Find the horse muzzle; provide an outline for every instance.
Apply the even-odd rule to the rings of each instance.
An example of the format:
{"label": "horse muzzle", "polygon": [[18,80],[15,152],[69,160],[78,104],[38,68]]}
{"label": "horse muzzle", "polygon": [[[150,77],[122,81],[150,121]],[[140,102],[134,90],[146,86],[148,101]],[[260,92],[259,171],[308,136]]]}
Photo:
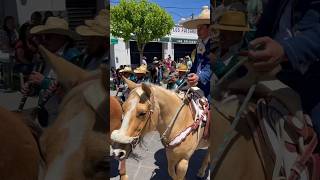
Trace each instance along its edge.
{"label": "horse muzzle", "polygon": [[117,143],[126,144],[132,144],[135,140],[139,138],[140,137],[131,137],[127,136],[122,132],[119,130],[114,130],[111,134],[111,140]]}

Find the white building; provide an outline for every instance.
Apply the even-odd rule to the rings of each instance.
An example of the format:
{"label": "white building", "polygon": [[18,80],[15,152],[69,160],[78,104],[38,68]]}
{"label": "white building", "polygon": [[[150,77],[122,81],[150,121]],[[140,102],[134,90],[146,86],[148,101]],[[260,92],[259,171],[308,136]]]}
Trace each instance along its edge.
{"label": "white building", "polygon": [[0,0],[0,24],[2,24],[2,21],[5,16],[12,16],[16,18],[18,24],[20,25],[30,20],[31,14],[35,11],[43,12],[46,11],[53,11],[55,15],[57,15],[68,18],[71,25],[77,25],[82,23],[83,25],[83,20],[87,18],[91,18],[101,9],[106,7],[108,0],[90,0],[92,1],[84,0]]}
{"label": "white building", "polygon": [[[187,55],[191,55],[192,50],[195,49],[198,37],[197,34],[197,30],[191,29],[186,29],[177,25],[171,30],[171,34],[159,39],[157,39],[147,44],[145,48],[144,54],[147,58],[148,63],[152,63],[153,57],[157,57],[158,59],[162,59],[167,58],[169,54],[173,60],[175,59],[183,57]],[[128,42],[124,42],[123,39],[111,36],[110,59],[110,65],[117,68],[121,65],[129,65],[133,64],[135,65],[139,64],[139,54],[136,45],[136,43],[133,39]]]}

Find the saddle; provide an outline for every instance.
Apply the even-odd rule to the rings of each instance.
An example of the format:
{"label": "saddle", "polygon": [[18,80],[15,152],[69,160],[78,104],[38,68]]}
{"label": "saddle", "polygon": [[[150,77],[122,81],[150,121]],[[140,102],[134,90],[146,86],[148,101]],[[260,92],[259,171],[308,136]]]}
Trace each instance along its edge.
{"label": "saddle", "polygon": [[[202,138],[207,139],[209,138],[209,123],[211,119],[210,117],[210,113],[209,102],[206,97],[205,97],[203,92],[200,88],[196,87],[190,87],[190,89],[187,95],[188,103],[189,101],[189,106],[192,112],[194,120],[194,124],[192,126],[192,130],[195,131],[199,130],[198,131],[202,128],[204,128],[203,135],[202,133]],[[186,89],[181,89],[183,90],[178,91],[178,96],[182,99],[185,97],[186,93]]]}
{"label": "saddle", "polygon": [[315,132],[312,128],[312,123],[309,117],[303,113],[300,97],[296,92],[275,78],[275,74],[282,69],[277,66],[273,71],[266,73],[257,73],[249,66],[247,66],[248,72],[244,77],[227,84],[227,88],[234,94],[244,94],[248,91],[252,84],[256,83],[256,87],[254,95],[258,100],[256,105],[249,107],[250,112],[247,118],[258,153],[266,172],[267,176],[271,174],[267,179],[285,178],[290,180],[301,179],[310,179],[315,180],[320,178],[320,174],[316,170],[320,168],[320,159],[318,154],[312,154],[317,144],[317,137]]}

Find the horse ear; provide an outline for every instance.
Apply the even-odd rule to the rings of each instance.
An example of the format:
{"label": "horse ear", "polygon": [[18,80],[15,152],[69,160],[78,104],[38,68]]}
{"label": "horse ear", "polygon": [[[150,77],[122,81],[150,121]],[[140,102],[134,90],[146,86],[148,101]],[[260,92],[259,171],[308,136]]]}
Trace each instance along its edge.
{"label": "horse ear", "polygon": [[44,58],[46,62],[51,64],[54,70],[58,77],[59,82],[69,89],[71,89],[74,85],[90,76],[90,74],[84,70],[68,61],[58,56],[51,52],[41,45],[39,47],[39,51]]}
{"label": "horse ear", "polygon": [[151,88],[150,85],[148,85],[144,83],[142,83],[142,89],[145,93],[148,98],[150,99],[152,91],[151,92]]}
{"label": "horse ear", "polygon": [[123,76],[122,77],[127,85],[128,85],[129,90],[132,90],[136,88],[137,87],[139,86],[134,82],[128,79]]}

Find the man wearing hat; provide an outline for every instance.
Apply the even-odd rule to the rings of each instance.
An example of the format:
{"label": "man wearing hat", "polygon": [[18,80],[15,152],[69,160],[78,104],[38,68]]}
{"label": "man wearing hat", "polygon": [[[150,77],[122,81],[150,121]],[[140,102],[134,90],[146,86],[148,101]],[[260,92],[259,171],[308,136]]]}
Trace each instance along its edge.
{"label": "man wearing hat", "polygon": [[139,84],[140,84],[147,81],[147,79],[146,75],[148,71],[147,70],[147,66],[145,65],[141,65],[141,66],[135,69],[134,72],[136,76],[136,83]]}
{"label": "man wearing hat", "polygon": [[108,19],[108,14],[109,14],[107,10],[101,10],[98,16],[96,16],[94,20],[86,20],[84,25],[79,26],[76,28],[76,32],[82,36],[85,40],[87,44],[87,47],[85,51],[74,63],[86,70],[95,70],[99,67],[101,63],[108,63],[109,51],[109,46],[104,44],[107,42],[107,37],[109,36]]}
{"label": "man wearing hat", "polygon": [[147,59],[144,55],[142,58],[142,64],[140,65],[147,65],[147,60],[146,62]]}
{"label": "man wearing hat", "polygon": [[209,61],[210,47],[210,38],[209,33],[210,15],[210,11],[208,7],[209,6],[204,6],[201,13],[198,17],[186,21],[182,24],[185,28],[192,29],[197,29],[197,31],[199,39],[196,52],[196,57],[192,67],[191,68],[190,73],[188,78],[188,82],[190,86],[198,86],[204,93],[206,97],[209,95],[210,91],[210,78],[212,73],[211,68],[210,59]]}
{"label": "man wearing hat", "polygon": [[186,76],[188,72],[188,68],[187,65],[186,65],[182,63],[181,62],[176,70],[176,74],[175,72],[171,81],[170,83],[170,79],[168,85],[169,87],[166,88],[171,89],[176,89],[183,83]]}
{"label": "man wearing hat", "polygon": [[161,80],[162,82],[163,75],[163,71],[161,67],[160,66],[160,62],[157,57],[154,57],[153,62],[153,66],[155,66],[151,69],[154,71],[150,74],[154,74],[152,76],[152,82],[156,84],[160,85]]}
{"label": "man wearing hat", "polygon": [[238,54],[242,45],[243,41],[244,33],[250,30],[246,18],[245,13],[238,11],[225,11],[220,17],[217,22],[212,26],[213,30],[219,30],[219,42],[218,48],[214,62],[213,67],[213,71],[215,76],[219,79],[234,66],[238,61]]}
{"label": "man wearing hat", "polygon": [[[130,90],[129,90],[127,85],[123,80],[123,78],[121,80],[121,82],[119,86],[117,91],[122,93],[123,94],[119,97],[121,97],[122,101],[125,101],[127,98],[130,92]],[[119,72],[121,76],[133,81],[134,81],[134,77],[133,76],[131,67],[126,66],[125,68],[120,70]]]}
{"label": "man wearing hat", "polygon": [[[67,21],[61,18],[55,17],[49,17],[45,24],[36,26],[31,29],[29,33],[36,35],[38,38],[34,41],[38,44],[41,44],[49,50],[57,55],[62,57],[67,60],[70,61],[80,55],[80,53],[77,49],[73,47],[74,40],[78,39],[78,35],[74,32],[70,30]],[[48,100],[45,94],[48,94],[49,89],[55,89],[55,86],[57,86],[56,75],[50,65],[46,64],[43,74],[36,72],[32,72],[29,78],[29,83],[34,84],[40,86],[40,92],[38,106],[45,106],[43,105],[46,104],[44,109],[43,107],[40,114],[44,114],[43,119],[39,119],[43,126],[47,126],[48,125],[46,112],[45,107],[49,114],[49,121],[54,119],[57,115],[57,108],[62,98],[58,96],[53,96]],[[22,92],[26,94],[29,92],[29,85],[24,85]],[[43,101],[48,101],[47,104]]]}

